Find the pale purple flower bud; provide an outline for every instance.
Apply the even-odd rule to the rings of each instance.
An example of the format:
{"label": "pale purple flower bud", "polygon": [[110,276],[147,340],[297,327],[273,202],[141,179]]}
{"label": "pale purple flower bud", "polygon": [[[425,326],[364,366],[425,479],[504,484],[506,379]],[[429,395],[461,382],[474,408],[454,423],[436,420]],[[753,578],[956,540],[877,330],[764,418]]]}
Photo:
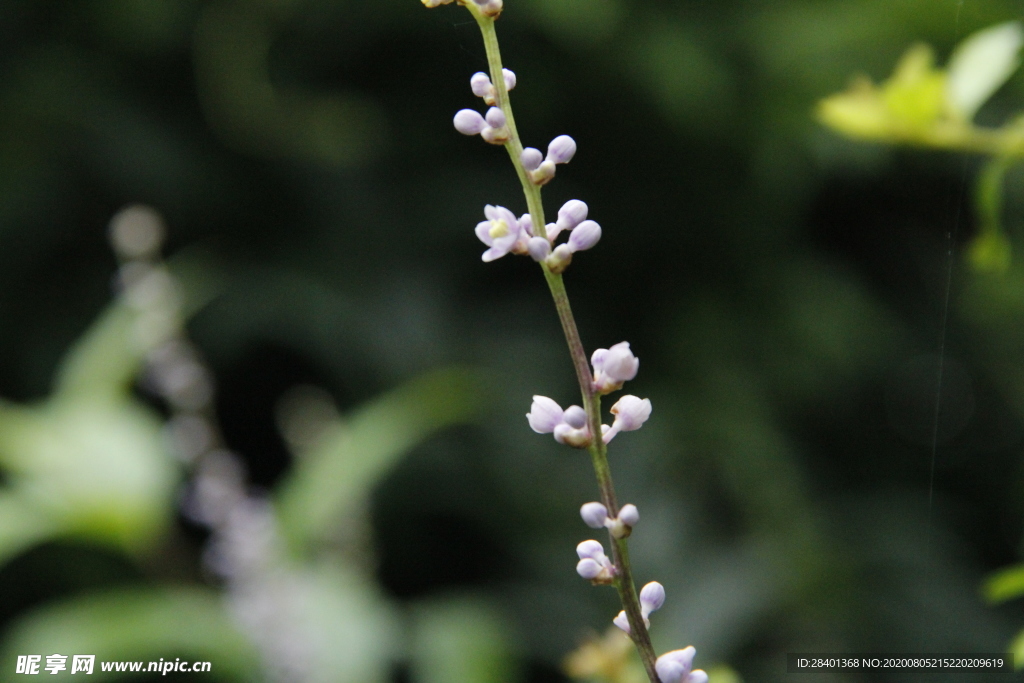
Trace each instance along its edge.
{"label": "pale purple flower bud", "polygon": [[487,263],[503,256],[513,249],[519,240],[520,232],[519,222],[511,211],[503,207],[487,205],[484,211],[487,220],[477,224],[475,231],[481,241],[490,247],[482,256],[482,260]]}
{"label": "pale purple flower bud", "polygon": [[572,250],[565,244],[561,244],[555,248],[545,261],[551,271],[556,274],[564,272],[571,262],[572,258]]}
{"label": "pale purple flower bud", "polygon": [[454,126],[457,131],[465,135],[476,135],[481,133],[487,125],[485,119],[476,111],[469,109],[463,109],[456,114],[453,120]]}
{"label": "pale purple flower bud", "polygon": [[568,163],[573,157],[576,152],[577,147],[575,142],[569,135],[560,135],[553,139],[549,144],[546,159],[555,164],[561,164]]}
{"label": "pale purple flower bud", "polygon": [[517,81],[515,73],[509,69],[503,68],[502,72],[506,87],[506,90],[510,91],[515,88]]}
{"label": "pale purple flower bud", "polygon": [[482,14],[489,17],[495,17],[499,15],[503,8],[503,0],[474,0],[474,3],[479,6]]}
{"label": "pale purple flower bud", "polygon": [[[583,577],[598,583],[612,583],[615,573],[615,569],[609,558],[605,554],[602,546],[598,541],[589,540],[581,543],[577,546],[577,553],[581,560],[577,566],[577,572]],[[590,562],[598,565],[599,569],[597,573],[593,573],[593,567]]]}
{"label": "pale purple flower bud", "polygon": [[543,160],[543,155],[539,149],[528,147],[521,152],[520,160],[523,166],[526,171],[534,171],[540,166]]}
{"label": "pale purple flower bud", "polygon": [[598,502],[591,502],[583,505],[580,510],[581,517],[587,526],[596,529],[604,528],[605,524],[608,519],[608,515],[606,507],[602,504]]}
{"label": "pale purple flower bud", "polygon": [[683,683],[690,675],[696,651],[692,645],[681,650],[675,650],[664,654],[657,658],[655,666],[659,679],[664,683]]}
{"label": "pale purple flower bud", "polygon": [[650,416],[652,407],[649,399],[641,399],[632,395],[625,395],[611,407],[611,412],[617,416],[610,429],[603,434],[603,441],[608,444],[619,431],[633,431],[639,429]]}
{"label": "pale purple flower bud", "polygon": [[568,243],[569,247],[573,252],[590,249],[597,244],[601,237],[601,228],[597,222],[590,220],[585,220],[572,230]]}
{"label": "pale purple flower bud", "polygon": [[558,218],[557,223],[559,230],[570,230],[574,228],[587,218],[588,210],[587,204],[580,200],[573,200],[566,202],[558,212]]}
{"label": "pale purple flower bud", "polygon": [[708,683],[709,677],[705,671],[699,669],[691,672],[685,680],[685,683]]}
{"label": "pale purple flower bud", "polygon": [[617,416],[615,422],[619,424],[620,431],[631,431],[639,429],[649,418],[652,411],[650,399],[641,399],[632,395],[626,395],[619,399],[615,405],[611,408],[611,412]]}
{"label": "pale purple flower bud", "polygon": [[619,612],[617,616],[613,620],[613,624],[619,628],[626,633],[630,634],[631,632],[627,616],[624,610]]}
{"label": "pale purple flower bud", "polygon": [[473,94],[482,98],[493,94],[493,85],[488,75],[482,72],[476,72],[471,78],[470,83]]}
{"label": "pale purple flower bud", "polygon": [[573,404],[564,411],[564,421],[570,426],[576,429],[581,429],[586,425],[587,417],[585,410],[581,407]]}
{"label": "pale purple flower bud", "polygon": [[617,519],[625,525],[629,527],[635,526],[639,521],[639,513],[637,507],[632,504],[627,504],[621,508]]}
{"label": "pale purple flower bud", "polygon": [[527,248],[530,255],[535,261],[540,262],[547,258],[551,251],[551,246],[549,240],[539,237],[531,237],[527,244]]}
{"label": "pale purple flower bud", "polygon": [[499,107],[490,107],[485,116],[486,123],[493,128],[498,129],[503,128],[507,122],[504,112]]}
{"label": "pale purple flower bud", "polygon": [[535,432],[543,434],[552,433],[556,427],[563,422],[563,411],[555,401],[547,397],[534,395],[531,410],[527,415],[530,426]]}
{"label": "pale purple flower bud", "polygon": [[584,558],[579,561],[576,568],[577,573],[584,579],[592,580],[597,578],[605,568],[595,560],[591,558]]}
{"label": "pale purple flower bud", "polygon": [[576,551],[580,559],[589,558],[602,562],[607,559],[601,543],[595,540],[587,540],[578,544]]}
{"label": "pale purple flower bud", "polygon": [[649,582],[641,589],[639,597],[643,615],[645,618],[662,607],[666,598],[665,588],[658,582]]}
{"label": "pale purple flower bud", "polygon": [[639,361],[630,350],[628,342],[621,342],[608,349],[597,349],[592,356],[591,361],[594,371],[594,389],[601,394],[606,394],[621,388],[623,383],[634,378],[638,372]]}
{"label": "pale purple flower bud", "polygon": [[532,216],[528,213],[525,213],[519,217],[519,227],[522,232],[529,236],[533,236]]}

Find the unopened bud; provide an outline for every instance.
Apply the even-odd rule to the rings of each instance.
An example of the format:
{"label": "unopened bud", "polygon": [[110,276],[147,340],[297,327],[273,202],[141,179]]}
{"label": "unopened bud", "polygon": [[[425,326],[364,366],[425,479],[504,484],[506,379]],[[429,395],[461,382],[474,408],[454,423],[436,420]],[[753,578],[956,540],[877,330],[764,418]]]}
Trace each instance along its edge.
{"label": "unopened bud", "polygon": [[598,502],[591,502],[583,505],[580,510],[581,517],[587,526],[596,529],[604,528],[606,522],[608,518],[607,510],[605,506]]}
{"label": "unopened bud", "polygon": [[528,147],[521,152],[520,160],[523,166],[526,171],[534,171],[540,166],[543,160],[543,155],[539,149]]}
{"label": "unopened bud", "polygon": [[567,135],[560,135],[555,138],[549,143],[547,155],[546,159],[556,164],[562,164],[567,163],[572,159],[576,152],[577,146],[573,138]]}
{"label": "unopened bud", "polygon": [[527,244],[527,248],[530,255],[535,261],[540,262],[546,259],[551,252],[551,246],[549,240],[539,237],[532,237]]}
{"label": "unopened bud", "polygon": [[561,244],[553,250],[551,254],[544,260],[551,271],[556,274],[564,272],[571,262],[572,258],[572,250],[567,244]]}
{"label": "unopened bud", "polygon": [[585,220],[572,230],[568,243],[567,243],[573,252],[590,249],[597,244],[601,237],[602,232],[599,224],[591,220]]}
{"label": "unopened bud", "polygon": [[457,131],[465,135],[476,135],[481,133],[487,126],[485,119],[477,111],[469,109],[463,109],[456,113],[453,122]]}

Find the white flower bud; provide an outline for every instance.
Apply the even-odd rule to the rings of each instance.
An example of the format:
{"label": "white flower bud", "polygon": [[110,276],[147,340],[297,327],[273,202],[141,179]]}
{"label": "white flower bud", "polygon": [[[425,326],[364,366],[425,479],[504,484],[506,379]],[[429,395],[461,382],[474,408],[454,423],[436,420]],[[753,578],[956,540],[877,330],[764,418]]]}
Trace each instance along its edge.
{"label": "white flower bud", "polygon": [[619,628],[626,633],[629,634],[631,633],[627,615],[626,615],[625,611],[620,611],[617,616],[613,620],[613,624]]}
{"label": "white flower bud", "polygon": [[489,95],[493,95],[493,85],[488,75],[482,72],[476,72],[471,78],[470,83],[473,94],[479,97],[484,98]]}
{"label": "white flower bud", "polygon": [[544,261],[551,252],[551,246],[549,240],[539,237],[532,237],[527,244],[527,248],[530,255],[537,262]]}
{"label": "white flower bud", "polygon": [[573,199],[565,203],[558,211],[558,222],[559,230],[570,230],[574,228],[587,218],[588,210],[587,204],[580,200]]}
{"label": "white flower bud", "polygon": [[584,558],[579,561],[576,568],[577,573],[584,579],[593,580],[597,578],[604,569],[600,563],[590,557]]}
{"label": "white flower bud", "polygon": [[639,360],[633,355],[628,342],[621,342],[608,349],[597,349],[592,356],[591,361],[594,372],[594,388],[598,393],[607,394],[620,389],[625,381],[632,380],[638,372]]}
{"label": "white flower bud", "polygon": [[602,232],[599,224],[591,220],[585,220],[572,230],[568,243],[568,245],[573,252],[590,249],[597,244],[601,237]]}
{"label": "white flower bud", "polygon": [[523,166],[526,171],[534,171],[540,166],[543,160],[543,155],[539,149],[528,147],[521,152],[520,160]]}
{"label": "white flower bud", "polygon": [[642,613],[645,618],[651,613],[661,608],[665,602],[666,596],[664,587],[658,582],[649,582],[641,589],[639,597],[641,603]]}
{"label": "white flower bud", "polygon": [[476,111],[469,109],[463,109],[456,114],[453,120],[454,126],[457,131],[465,135],[476,135],[481,133],[487,126],[485,119]]}
{"label": "white flower bud", "polygon": [[675,650],[664,654],[657,658],[655,665],[658,676],[662,683],[707,683],[707,674],[701,670],[691,671],[692,663],[696,653],[695,647],[690,646],[681,650]]}
{"label": "white flower bud", "polygon": [[641,399],[632,395],[625,395],[612,407],[611,412],[617,416],[610,429],[603,434],[603,441],[608,444],[619,431],[633,431],[639,429],[651,414],[652,407],[649,399]]}
{"label": "white flower bud", "polygon": [[564,413],[556,402],[547,397],[535,395],[531,407],[531,411],[526,415],[531,428],[538,433],[552,433],[557,425],[563,422]]}
{"label": "white flower bud", "polygon": [[575,429],[581,429],[586,425],[587,417],[585,410],[579,406],[574,405],[567,408],[564,413],[564,421],[569,425]]}
{"label": "white flower bud", "polygon": [[619,510],[618,520],[627,526],[632,527],[636,525],[639,521],[639,513],[637,507],[632,504],[626,504]]}
{"label": "white flower bud", "polygon": [[507,121],[505,114],[499,107],[490,107],[485,116],[486,123],[493,128],[498,129],[502,128],[506,125]]}
{"label": "white flower bud", "polygon": [[573,138],[567,135],[560,135],[553,139],[549,144],[546,159],[556,164],[562,164],[567,163],[572,159],[576,152],[577,146]]}
{"label": "white flower bud", "polygon": [[605,524],[608,519],[608,515],[606,507],[602,504],[598,502],[591,502],[583,505],[580,510],[581,517],[587,526],[596,529],[604,528]]}
{"label": "white flower bud", "polygon": [[602,544],[595,540],[585,540],[577,545],[576,552],[581,559],[588,558],[595,559],[599,561],[607,558],[604,552]]}

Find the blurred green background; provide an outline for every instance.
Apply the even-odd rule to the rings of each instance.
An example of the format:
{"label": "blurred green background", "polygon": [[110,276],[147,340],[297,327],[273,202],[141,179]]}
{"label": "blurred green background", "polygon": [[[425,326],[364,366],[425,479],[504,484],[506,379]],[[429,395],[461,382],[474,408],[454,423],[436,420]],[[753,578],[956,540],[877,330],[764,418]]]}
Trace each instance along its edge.
{"label": "blurred green background", "polygon": [[[452,130],[454,111],[477,105],[467,79],[487,66],[477,26],[455,5],[428,11],[414,0],[6,0],[0,4],[0,397],[0,492],[1,681],[14,677],[14,655],[96,647],[99,659],[209,659],[214,681],[260,680],[263,655],[222,606],[223,583],[203,567],[206,533],[178,513],[175,494],[189,477],[160,440],[161,406],[138,387],[92,416],[57,386],[62,360],[110,305],[116,262],[105,235],[111,215],[132,201],[157,207],[169,225],[168,255],[217,283],[215,296],[189,319],[188,330],[217,377],[216,409],[228,445],[244,457],[251,485],[285,510],[292,495],[291,567],[308,580],[296,594],[296,619],[315,631],[313,672],[277,680],[504,683],[563,681],[562,660],[591,632],[603,632],[618,609],[612,590],[592,588],[576,576],[574,545],[590,536],[576,510],[597,495],[588,459],[530,431],[523,417],[534,393],[578,402],[571,366],[543,278],[526,258],[483,264],[473,229],[486,202],[526,210],[506,153]],[[1021,602],[987,606],[979,591],[986,575],[1021,561],[1024,517],[1024,264],[998,276],[974,274],[960,256],[976,228],[970,193],[978,158],[849,142],[814,123],[813,106],[861,71],[882,79],[911,42],[926,40],[943,59],[970,32],[1021,15],[1016,0],[698,0],[645,3],[622,0],[508,0],[498,26],[506,66],[519,75],[512,98],[523,143],[541,148],[556,134],[572,134],[580,151],[544,192],[549,213],[570,197],[585,200],[605,237],[568,270],[567,285],[587,349],[629,340],[643,367],[627,390],[653,400],[654,416],[642,431],[617,437],[610,454],[621,501],[637,503],[643,518],[631,545],[637,579],[664,583],[669,602],[653,619],[658,651],[695,644],[700,667],[725,662],[747,681],[784,681],[786,652],[1003,652],[1024,624]],[[280,432],[281,400],[304,384],[324,389],[363,441],[335,449],[336,473],[368,462],[352,491],[294,483],[317,478]],[[35,477],[57,481],[61,511],[26,500],[20,476],[52,450],[56,466]],[[1024,106],[1024,76],[1017,74],[980,113],[979,121],[998,125]],[[1017,246],[1024,217],[1023,172],[1008,175],[1003,218]],[[95,519],[65,493],[105,484]],[[337,496],[314,530],[300,531],[303,506]],[[877,672],[805,680],[905,681]],[[939,352],[944,366],[937,428],[935,421]],[[140,467],[132,481],[113,451]]]}

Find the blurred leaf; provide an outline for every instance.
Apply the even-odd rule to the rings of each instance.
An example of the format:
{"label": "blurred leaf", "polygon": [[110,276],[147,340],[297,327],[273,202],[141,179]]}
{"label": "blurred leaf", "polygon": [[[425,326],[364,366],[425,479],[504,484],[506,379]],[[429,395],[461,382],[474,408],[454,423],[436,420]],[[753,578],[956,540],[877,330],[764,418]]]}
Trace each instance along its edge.
{"label": "blurred leaf", "polygon": [[1014,669],[1019,670],[1024,669],[1024,629],[1011,641],[1009,648],[1010,654],[1012,654],[1014,659]]}
{"label": "blurred leaf", "polygon": [[[253,628],[267,640],[260,647],[272,658],[275,650],[283,651],[287,660],[304,666],[298,679],[311,683],[384,683],[390,679],[392,659],[399,632],[396,616],[371,580],[345,568],[339,563],[324,563],[317,566],[271,574],[268,581],[247,586],[253,592],[240,594],[240,614],[253,605],[272,606],[270,611],[262,610],[262,621]],[[260,604],[268,598],[271,602]]]}
{"label": "blurred leaf", "polygon": [[821,123],[851,137],[873,139],[884,139],[888,129],[888,111],[874,84],[865,76],[856,77],[847,90],[823,99],[816,108],[816,116]]}
{"label": "blurred leaf", "polygon": [[213,671],[220,677],[253,680],[259,660],[254,648],[237,630],[225,610],[221,598],[213,592],[200,589],[179,588],[128,590],[84,597],[50,605],[34,612],[15,623],[6,640],[1,661],[13,662],[17,654],[95,654],[97,659],[93,674],[101,679],[115,678],[118,674],[101,672],[100,661],[121,660],[149,661],[184,655],[211,662]]}
{"label": "blurred leaf", "polygon": [[883,86],[883,98],[888,110],[893,117],[903,123],[915,127],[924,127],[934,122],[943,114],[945,103],[945,74],[934,67],[934,54],[931,48],[923,44],[917,44],[908,49],[898,63],[892,76]]}
{"label": "blurred leaf", "polygon": [[0,494],[0,565],[15,555],[53,533],[55,526],[50,520],[12,493]]}
{"label": "blurred leaf", "polygon": [[1024,31],[1019,21],[1011,21],[984,29],[971,35],[958,45],[950,60],[948,67],[948,102],[953,111],[967,121],[971,120],[979,108],[1004,84],[1020,65],[1019,53],[1024,41]]}
{"label": "blurred leaf", "polygon": [[1012,247],[1008,238],[1000,232],[986,232],[978,235],[974,238],[968,247],[967,255],[969,262],[973,268],[982,273],[1003,273],[1009,268],[1012,257]]}
{"label": "blurred leaf", "polygon": [[985,600],[991,603],[998,603],[1019,597],[1024,596],[1024,563],[1001,570],[990,576],[983,584],[982,590]]}
{"label": "blurred leaf", "polygon": [[1006,273],[1011,263],[1012,246],[1003,229],[1002,222],[1003,198],[1003,187],[1006,173],[1015,160],[1005,156],[999,156],[986,161],[978,179],[974,199],[980,225],[978,234],[968,247],[968,258],[971,265],[980,272]]}
{"label": "blurred leaf", "polygon": [[475,413],[481,399],[477,376],[466,369],[451,368],[427,373],[374,401],[345,420],[327,429],[319,444],[299,459],[291,475],[281,485],[276,501],[284,534],[299,547],[324,535],[335,525],[342,523],[366,497],[372,487],[406,451],[438,429],[467,420]]}
{"label": "blurred leaf", "polygon": [[412,649],[412,666],[415,680],[419,683],[508,683],[519,680],[510,646],[510,635],[504,625],[505,621],[496,611],[481,600],[469,597],[459,597],[433,601],[418,605]]}
{"label": "blurred leaf", "polygon": [[64,397],[88,396],[91,401],[109,401],[123,398],[129,392],[132,383],[141,366],[141,356],[131,343],[134,314],[126,305],[116,303],[109,307],[74,345],[65,357],[58,371],[56,389]]}
{"label": "blurred leaf", "polygon": [[9,472],[10,486],[60,533],[80,534],[118,544],[131,552],[153,541],[155,536],[171,519],[173,487],[177,477],[172,459],[165,451],[159,421],[140,405],[128,402],[109,403],[82,400],[47,404],[31,409],[6,406],[0,412],[0,461]]}

